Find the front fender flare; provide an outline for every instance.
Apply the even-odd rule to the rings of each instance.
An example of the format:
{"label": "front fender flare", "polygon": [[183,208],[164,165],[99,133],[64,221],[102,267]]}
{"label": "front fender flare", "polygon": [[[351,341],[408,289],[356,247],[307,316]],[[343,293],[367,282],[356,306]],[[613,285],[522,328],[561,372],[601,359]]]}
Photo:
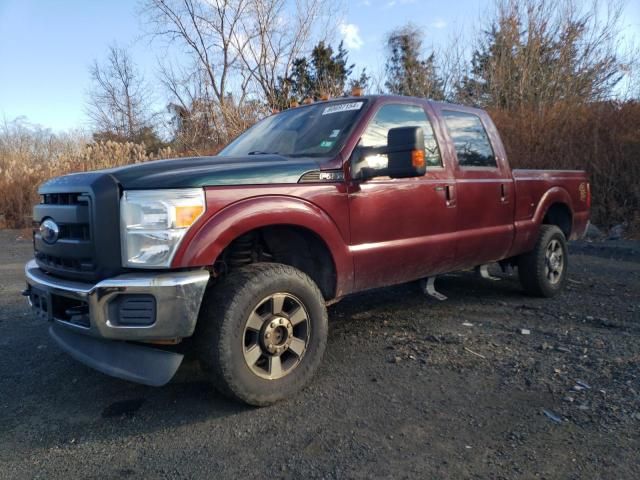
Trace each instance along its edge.
{"label": "front fender flare", "polygon": [[198,230],[176,253],[172,264],[174,268],[211,266],[226,247],[235,239],[252,230],[266,226],[285,225],[301,227],[313,232],[325,243],[333,259],[336,272],[336,297],[342,296],[352,291],[353,281],[353,262],[346,243],[336,225],[326,212],[311,202],[287,196],[272,195],[245,199],[234,203],[217,212],[204,222]]}

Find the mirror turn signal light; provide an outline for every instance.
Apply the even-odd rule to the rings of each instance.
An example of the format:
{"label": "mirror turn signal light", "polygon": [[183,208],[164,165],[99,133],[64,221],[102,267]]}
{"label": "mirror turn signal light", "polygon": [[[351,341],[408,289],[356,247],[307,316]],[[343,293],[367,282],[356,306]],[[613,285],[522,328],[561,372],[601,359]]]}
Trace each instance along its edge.
{"label": "mirror turn signal light", "polygon": [[422,150],[412,150],[411,155],[412,162],[412,166],[416,168],[420,168],[425,166],[425,152]]}

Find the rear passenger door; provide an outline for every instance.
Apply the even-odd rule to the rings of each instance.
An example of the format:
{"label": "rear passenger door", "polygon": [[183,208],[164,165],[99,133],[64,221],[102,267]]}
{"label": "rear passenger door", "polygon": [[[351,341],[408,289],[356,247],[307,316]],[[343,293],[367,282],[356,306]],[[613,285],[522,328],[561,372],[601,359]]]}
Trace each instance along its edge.
{"label": "rear passenger door", "polygon": [[458,109],[454,106],[439,105],[440,119],[449,138],[448,145],[454,147],[447,152],[454,159],[458,207],[457,226],[458,235],[456,260],[457,268],[467,268],[494,261],[504,258],[511,246],[513,237],[513,181],[494,127],[486,113],[478,110]]}

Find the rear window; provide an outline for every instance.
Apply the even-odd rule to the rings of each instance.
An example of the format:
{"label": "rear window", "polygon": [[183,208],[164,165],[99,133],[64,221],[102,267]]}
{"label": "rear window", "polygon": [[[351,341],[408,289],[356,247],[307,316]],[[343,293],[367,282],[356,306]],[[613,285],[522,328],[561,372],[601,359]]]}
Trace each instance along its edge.
{"label": "rear window", "polygon": [[454,144],[458,161],[459,167],[497,167],[496,159],[490,141],[479,117],[470,113],[454,111],[443,111],[443,117],[450,136]]}

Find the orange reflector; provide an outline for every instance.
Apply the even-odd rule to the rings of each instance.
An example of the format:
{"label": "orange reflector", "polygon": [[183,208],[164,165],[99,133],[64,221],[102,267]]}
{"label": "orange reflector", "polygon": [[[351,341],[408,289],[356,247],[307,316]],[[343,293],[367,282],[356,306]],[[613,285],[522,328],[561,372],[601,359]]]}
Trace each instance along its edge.
{"label": "orange reflector", "polygon": [[425,154],[423,150],[412,150],[411,154],[412,162],[413,167],[418,168],[424,167],[425,165]]}
{"label": "orange reflector", "polygon": [[200,206],[176,206],[176,219],[175,226],[178,228],[182,228],[191,226],[204,210],[204,207],[199,205]]}
{"label": "orange reflector", "polygon": [[330,95],[327,93],[321,93],[320,99],[323,101],[326,101],[330,99]]}
{"label": "orange reflector", "polygon": [[354,86],[352,89],[351,95],[357,97],[359,97],[363,95],[363,88],[359,86]]}

